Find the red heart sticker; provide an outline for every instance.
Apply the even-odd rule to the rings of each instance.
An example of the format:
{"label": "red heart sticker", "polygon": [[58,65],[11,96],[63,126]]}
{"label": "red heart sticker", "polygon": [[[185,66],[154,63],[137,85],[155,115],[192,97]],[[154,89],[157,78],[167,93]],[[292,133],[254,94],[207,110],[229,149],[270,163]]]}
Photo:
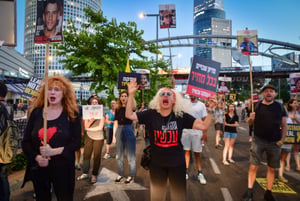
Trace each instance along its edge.
{"label": "red heart sticker", "polygon": [[[51,127],[47,129],[47,144],[48,144],[50,140],[57,131],[57,127]],[[43,135],[44,128],[42,128],[39,130],[39,134],[38,132],[40,140],[43,141],[43,139],[44,133]]]}

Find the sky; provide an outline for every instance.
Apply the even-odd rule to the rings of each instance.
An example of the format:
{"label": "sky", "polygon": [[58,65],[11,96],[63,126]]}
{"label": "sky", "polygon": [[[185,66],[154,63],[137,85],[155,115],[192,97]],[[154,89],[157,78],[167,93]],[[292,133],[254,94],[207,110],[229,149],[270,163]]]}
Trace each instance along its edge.
{"label": "sky", "polygon": [[[238,30],[244,30],[247,26],[249,30],[257,30],[259,38],[281,41],[300,45],[300,26],[299,24],[300,14],[299,10],[300,6],[300,0],[242,0],[223,0],[226,19],[232,20],[232,35],[236,35]],[[126,22],[133,21],[137,23],[137,28],[144,31],[143,39],[148,40],[156,40],[156,17],[151,17],[139,18],[139,14],[143,12],[147,14],[158,14],[159,10],[159,5],[168,4],[175,4],[176,8],[176,28],[170,29],[170,37],[176,36],[193,35],[193,0],[106,0],[102,0],[102,8],[104,15],[109,19],[116,18],[118,22]],[[22,54],[24,53],[24,34],[25,0],[17,0],[17,46],[15,49]],[[190,61],[193,54],[193,48],[189,47],[182,47],[178,48],[172,48],[172,55],[181,55],[181,57],[173,56],[173,68],[177,68],[190,67]],[[253,65],[270,65],[270,59],[257,56],[252,56]],[[168,33],[167,29],[159,29],[159,38],[168,38]],[[164,55],[169,55],[168,48],[162,50]]]}

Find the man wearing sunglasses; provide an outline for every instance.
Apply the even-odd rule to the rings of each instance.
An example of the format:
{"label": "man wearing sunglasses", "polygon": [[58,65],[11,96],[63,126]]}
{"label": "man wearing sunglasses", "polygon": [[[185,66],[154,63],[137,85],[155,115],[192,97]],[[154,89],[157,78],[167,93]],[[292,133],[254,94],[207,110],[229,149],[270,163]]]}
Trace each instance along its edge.
{"label": "man wearing sunglasses", "polygon": [[133,120],[145,125],[149,131],[149,136],[151,148],[150,154],[151,156],[151,160],[149,168],[150,174],[150,195],[151,201],[165,200],[167,189],[167,184],[169,180],[171,200],[174,201],[182,201],[186,200],[186,178],[185,180],[186,169],[184,152],[182,142],[181,144],[182,131],[184,128],[202,130],[207,130],[211,122],[214,107],[216,106],[216,99],[211,97],[207,118],[203,121],[195,118],[186,112],[188,105],[187,101],[177,92],[172,89],[166,88],[161,88],[150,103],[147,111],[138,112],[138,113],[133,112],[134,100],[134,95],[139,86],[137,86],[135,82],[131,82],[128,86],[128,92],[129,94],[126,109],[126,118]]}

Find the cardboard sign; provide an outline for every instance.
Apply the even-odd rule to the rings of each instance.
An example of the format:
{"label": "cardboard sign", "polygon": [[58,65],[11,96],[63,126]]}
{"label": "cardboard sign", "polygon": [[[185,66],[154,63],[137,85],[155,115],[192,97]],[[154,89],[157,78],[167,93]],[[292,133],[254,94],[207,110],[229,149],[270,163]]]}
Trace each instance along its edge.
{"label": "cardboard sign", "polygon": [[41,82],[41,80],[37,78],[33,77],[31,77],[30,80],[27,85],[23,92],[22,96],[28,99],[32,97],[33,96],[37,97],[38,96],[38,92]]}
{"label": "cardboard sign", "polygon": [[[298,194],[295,191],[286,184],[282,182],[277,179],[276,178],[272,187],[272,191],[273,193],[277,193],[294,194]],[[267,190],[267,182],[266,178],[256,178],[256,182],[265,190]]]}
{"label": "cardboard sign", "polygon": [[284,144],[300,144],[300,124],[287,124],[288,126],[288,131],[285,138]]}
{"label": "cardboard sign", "polygon": [[199,56],[195,55],[193,59],[193,61],[188,81],[187,89],[186,93],[192,95],[202,98],[207,99],[211,96],[216,95],[216,90],[218,79],[220,68],[220,63],[207,59],[203,58]]}
{"label": "cardboard sign", "polygon": [[82,108],[83,120],[92,119],[92,118],[97,119],[102,119],[103,117],[103,105],[83,105]]}

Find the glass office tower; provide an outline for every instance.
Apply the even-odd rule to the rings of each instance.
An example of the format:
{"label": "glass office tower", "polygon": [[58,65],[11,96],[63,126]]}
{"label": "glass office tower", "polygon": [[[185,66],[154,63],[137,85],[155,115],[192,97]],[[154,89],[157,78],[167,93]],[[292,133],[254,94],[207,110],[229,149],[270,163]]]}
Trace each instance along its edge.
{"label": "glass office tower", "polygon": [[[231,20],[225,20],[225,12],[223,8],[223,0],[194,0],[194,35],[232,35],[231,30]],[[194,47],[194,54],[202,57],[214,60],[221,63],[221,67],[232,67],[231,56],[231,50],[229,49],[213,48],[209,47],[213,45],[222,46],[231,46],[231,40],[225,39],[195,39],[194,42],[195,44],[199,44],[203,47]]]}

